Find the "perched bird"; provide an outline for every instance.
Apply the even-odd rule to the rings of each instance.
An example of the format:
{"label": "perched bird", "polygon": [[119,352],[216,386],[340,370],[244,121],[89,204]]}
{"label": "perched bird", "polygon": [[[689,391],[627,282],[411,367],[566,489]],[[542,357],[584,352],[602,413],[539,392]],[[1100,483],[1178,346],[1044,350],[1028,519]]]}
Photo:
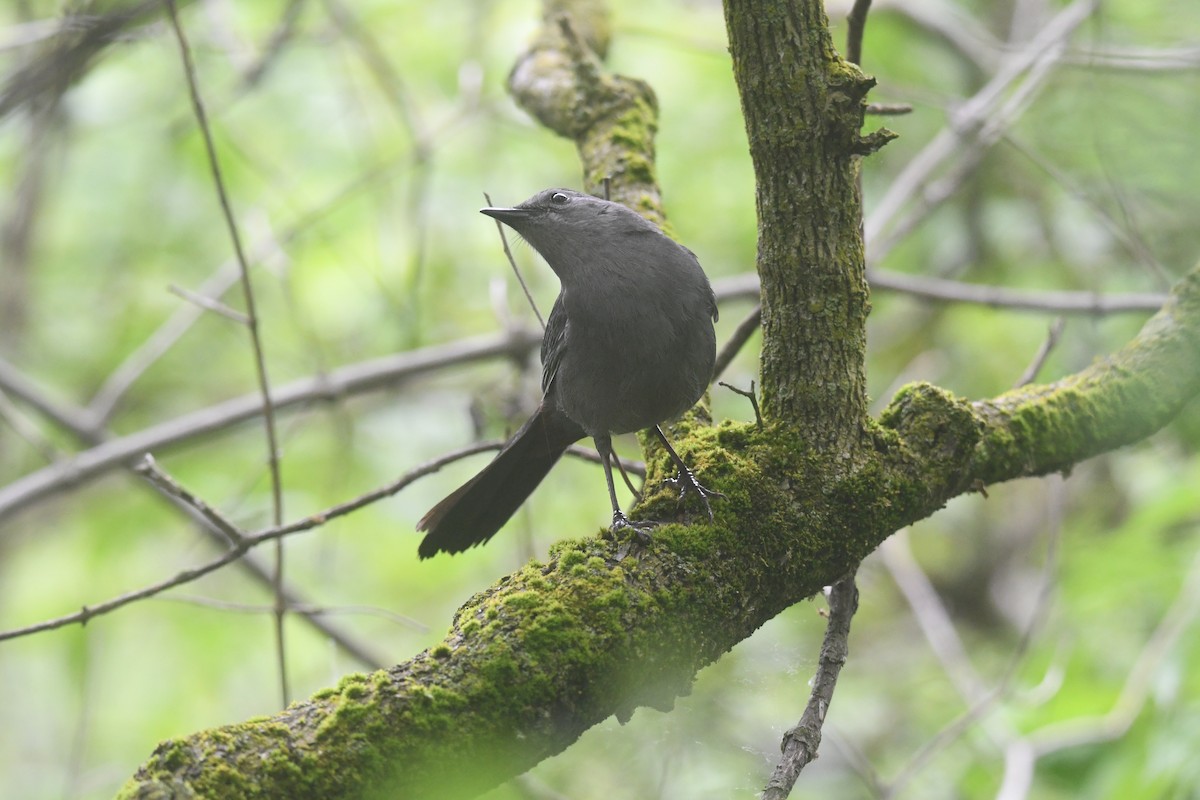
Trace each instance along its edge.
{"label": "perched bird", "polygon": [[712,517],[707,498],[720,495],[701,486],[658,427],[660,423],[678,416],[696,403],[706,390],[714,369],[716,302],[710,283],[694,254],[665,235],[657,226],[622,205],[567,189],[547,189],[512,208],[482,208],[481,212],[510,226],[544,258],[561,281],[561,289],[549,316],[541,348],[543,400],[537,410],[484,469],[434,507],[419,522],[416,529],[427,532],[418,550],[422,559],[441,552],[455,553],[490,540],[536,487],[572,442],[592,436],[602,461],[613,511],[612,528],[635,527],[619,509],[612,473],[612,435],[653,428],[680,470],[676,481],[683,491],[698,493]]}

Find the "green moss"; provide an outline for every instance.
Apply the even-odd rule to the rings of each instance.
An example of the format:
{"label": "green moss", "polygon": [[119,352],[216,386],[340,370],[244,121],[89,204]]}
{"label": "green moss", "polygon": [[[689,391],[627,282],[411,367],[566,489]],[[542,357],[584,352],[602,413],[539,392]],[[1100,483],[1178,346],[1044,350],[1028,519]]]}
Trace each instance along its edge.
{"label": "green moss", "polygon": [[586,554],[581,550],[577,548],[563,551],[560,551],[559,565],[560,569],[568,569],[577,565],[583,564],[587,558]]}
{"label": "green moss", "polygon": [[539,608],[545,603],[545,599],[538,593],[524,590],[519,592],[505,595],[502,601],[503,605],[506,610],[513,611],[530,610]]}

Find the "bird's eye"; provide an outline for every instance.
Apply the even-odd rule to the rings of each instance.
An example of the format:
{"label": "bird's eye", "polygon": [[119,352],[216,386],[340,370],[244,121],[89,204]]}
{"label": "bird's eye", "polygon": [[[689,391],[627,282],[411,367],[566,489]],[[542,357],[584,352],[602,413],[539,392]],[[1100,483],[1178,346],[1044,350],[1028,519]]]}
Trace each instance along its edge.
{"label": "bird's eye", "polygon": [[568,203],[570,198],[565,194],[561,192],[557,192],[552,195],[551,200],[554,204],[559,204],[559,205]]}

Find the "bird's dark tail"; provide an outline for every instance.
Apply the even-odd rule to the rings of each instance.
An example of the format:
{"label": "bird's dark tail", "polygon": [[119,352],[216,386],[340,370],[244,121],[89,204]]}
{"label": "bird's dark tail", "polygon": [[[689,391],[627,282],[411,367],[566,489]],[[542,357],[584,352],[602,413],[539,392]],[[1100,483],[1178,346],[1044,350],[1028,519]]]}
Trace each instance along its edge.
{"label": "bird's dark tail", "polygon": [[486,542],[498,531],[543,479],[570,444],[584,437],[583,429],[555,408],[543,405],[517,432],[490,464],[470,480],[433,507],[417,524],[417,530],[427,532],[419,547],[419,558],[428,558],[439,552],[456,553]]}

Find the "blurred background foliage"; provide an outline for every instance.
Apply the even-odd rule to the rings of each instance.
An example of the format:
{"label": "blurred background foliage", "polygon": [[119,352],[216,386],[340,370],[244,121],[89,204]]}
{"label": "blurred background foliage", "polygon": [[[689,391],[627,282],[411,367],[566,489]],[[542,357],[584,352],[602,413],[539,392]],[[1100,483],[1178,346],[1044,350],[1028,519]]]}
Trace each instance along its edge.
{"label": "blurred background foliage", "polygon": [[[894,538],[861,567],[861,605],[819,760],[802,777],[794,797],[1190,798],[1200,783],[1200,640],[1197,634],[1200,412],[1195,405],[1154,438],[1051,478],[990,487]],[[194,1],[181,9],[235,214],[254,262],[254,285],[272,385],[374,357],[536,323],[514,285],[491,222],[475,213],[486,190],[497,204],[515,203],[547,185],[579,185],[573,146],[536,127],[505,95],[504,78],[539,22],[534,1]],[[157,9],[98,52],[57,104],[22,106],[0,119],[0,357],[59,405],[85,409],[115,370],[167,320],[193,307],[169,287],[205,293],[232,257],[172,32]],[[881,258],[878,268],[981,284],[1108,293],[1164,291],[1200,254],[1200,163],[1194,153],[1200,122],[1200,6],[1112,0],[1080,26],[1039,92],[957,192]],[[162,739],[279,709],[270,588],[235,565],[87,623],[0,642],[0,797],[108,797]],[[395,663],[440,640],[457,605],[547,547],[561,531],[594,532],[608,517],[599,470],[568,459],[489,547],[419,564],[414,521],[489,456],[453,464],[384,501],[286,541],[286,578],[301,598],[384,663]],[[564,753],[488,797],[732,798],[759,791],[804,703],[823,629],[820,599],[791,608],[702,674],[671,714],[642,709],[624,727],[609,719]],[[754,269],[754,186],[717,3],[707,0],[614,0],[611,68],[649,81],[660,100],[659,173],[670,222],[716,280]],[[537,403],[536,358],[460,365],[378,391],[280,413],[285,518],[294,520],[365,492],[475,438],[501,437]],[[0,521],[0,630],[27,626],[166,578],[215,555],[214,544],[131,473],[117,469]],[[901,137],[863,165],[866,211],[1007,55],[1023,46],[1061,6],[1040,0],[880,0],[868,21],[863,67],[880,80],[872,101],[911,104],[914,113],[885,120]],[[1056,314],[924,301],[880,290],[870,322],[869,382],[878,409],[904,381],[925,378],[972,398],[1010,388],[1035,359]],[[120,397],[106,426],[118,437],[255,390],[252,356],[245,327],[206,311]],[[270,523],[270,490],[261,425],[244,424],[153,454],[190,490],[250,530]],[[63,458],[85,445],[6,385],[0,396],[0,486]],[[0,5],[0,72],[9,87],[58,42],[61,7],[102,15],[124,5],[17,0]],[[1051,381],[1122,345],[1148,314],[1070,315],[1037,378]],[[365,667],[300,617],[288,616],[286,650],[293,699]],[[523,244],[514,251],[544,310],[558,289],[553,276]],[[744,388],[757,375],[754,340],[724,378]],[[715,417],[751,417],[746,400],[715,389]],[[745,299],[722,303],[722,338],[751,307]],[[829,6],[839,44],[847,3]],[[222,302],[243,307],[235,285]]]}

